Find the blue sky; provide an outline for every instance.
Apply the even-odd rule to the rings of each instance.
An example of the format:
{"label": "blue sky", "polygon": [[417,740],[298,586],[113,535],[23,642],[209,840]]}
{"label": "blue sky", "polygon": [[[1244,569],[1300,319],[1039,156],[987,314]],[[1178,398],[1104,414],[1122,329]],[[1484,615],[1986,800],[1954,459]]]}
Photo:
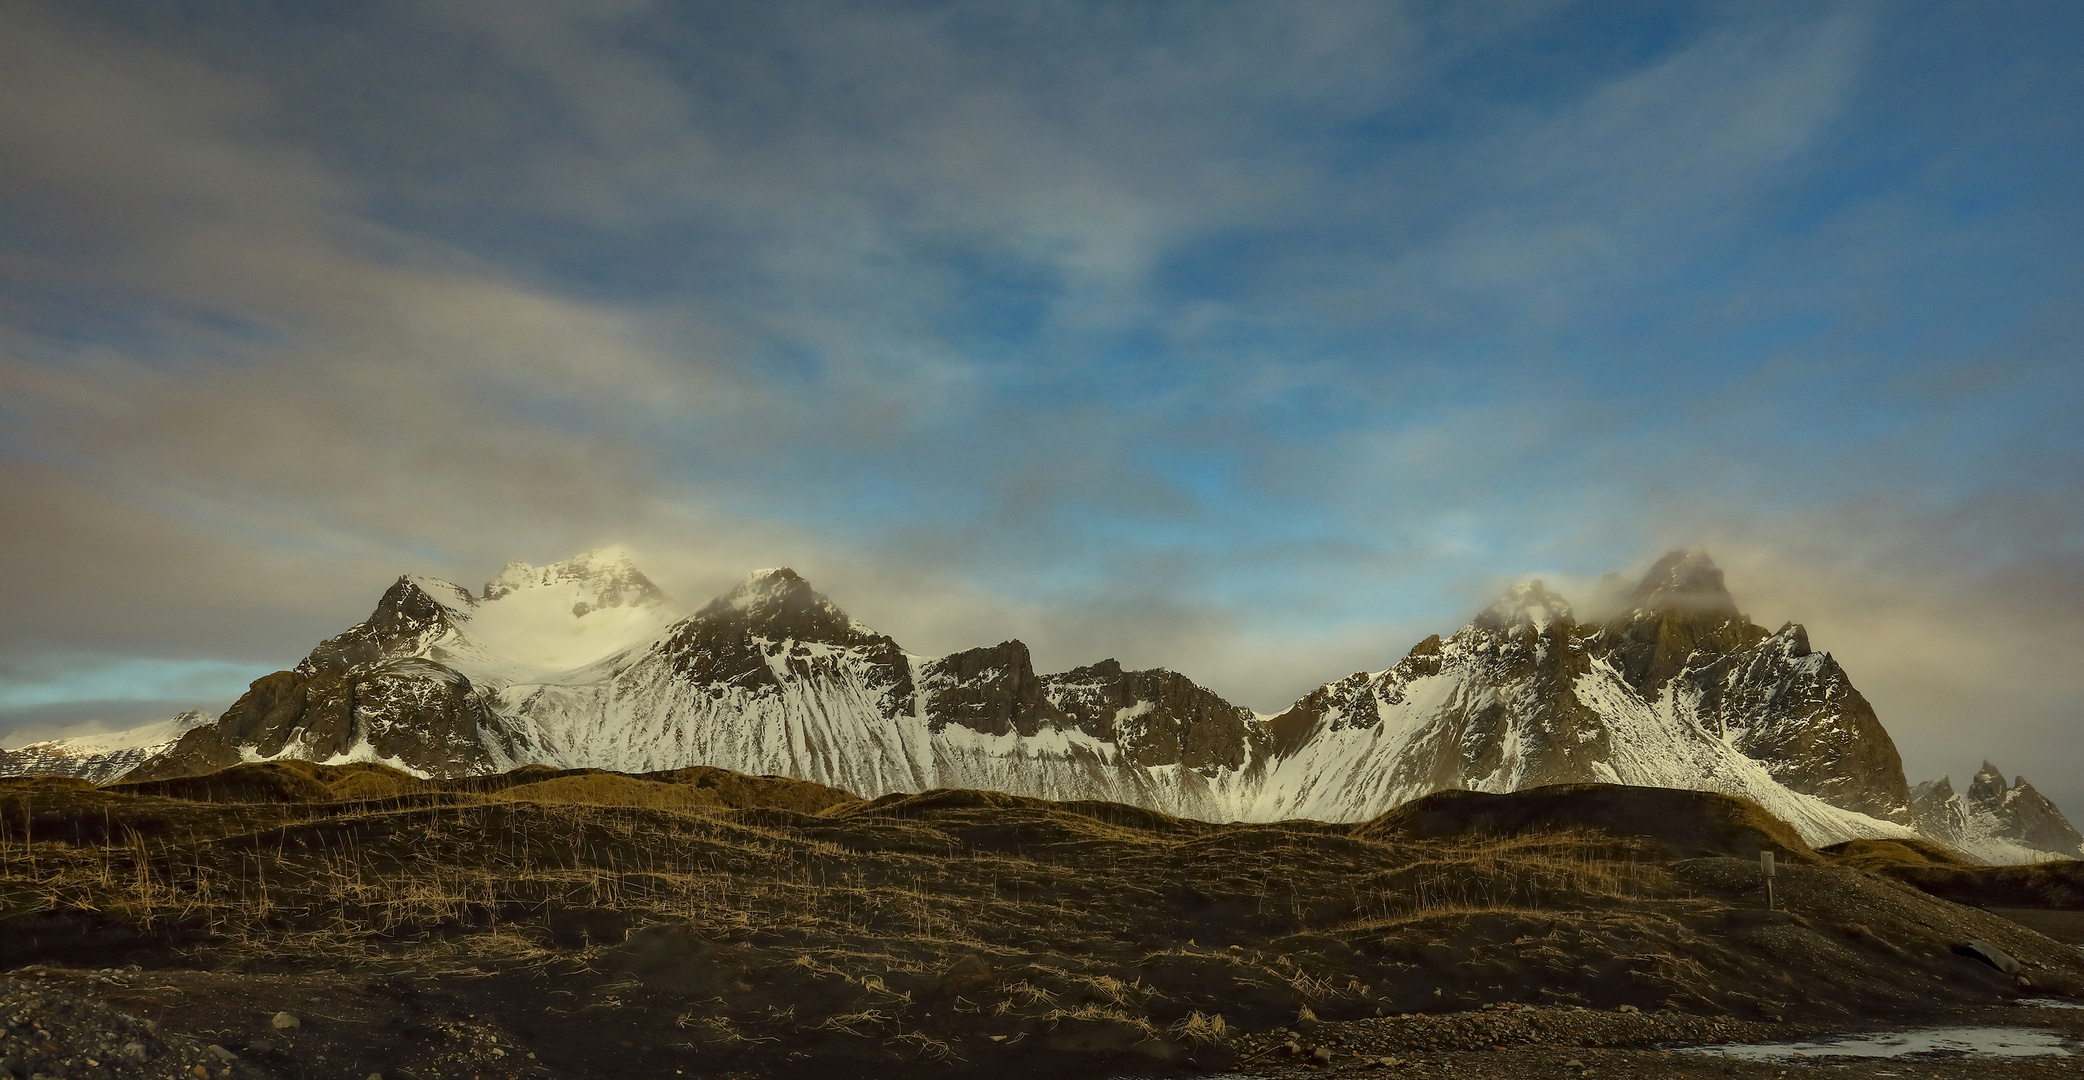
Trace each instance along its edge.
{"label": "blue sky", "polygon": [[365,613],[387,580],[409,569],[476,583],[512,557],[544,562],[602,543],[625,542],[669,589],[696,600],[756,565],[794,564],[856,614],[925,653],[1021,636],[1051,668],[1108,656],[1175,667],[1262,710],[1459,624],[1503,583],[1534,575],[1577,589],[1680,544],[1706,544],[1759,621],[1804,620],[1875,701],[1915,773],[1969,772],[1985,755],[2084,806],[2084,684],[2064,645],[2084,629],[2084,504],[2079,501],[2084,155],[2084,17],[2070,4],[1100,4],[177,4],[0,6],[0,497],[0,543],[27,578],[0,634],[0,729],[140,719],[178,703],[213,706]]}

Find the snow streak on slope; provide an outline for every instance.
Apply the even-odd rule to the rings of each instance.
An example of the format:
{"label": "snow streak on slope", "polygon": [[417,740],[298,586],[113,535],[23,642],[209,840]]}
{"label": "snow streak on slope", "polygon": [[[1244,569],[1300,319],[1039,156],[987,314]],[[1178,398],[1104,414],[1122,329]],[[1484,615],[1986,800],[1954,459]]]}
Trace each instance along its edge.
{"label": "snow streak on slope", "polygon": [[[1357,702],[1331,712],[1301,748],[1275,765],[1245,815],[1254,821],[1298,817],[1326,820],[1361,820],[1447,787],[1504,794],[1536,783],[1596,782],[1706,790],[1748,798],[1796,828],[1814,846],[1859,837],[1908,837],[1916,834],[1908,827],[1842,809],[1785,788],[1760,765],[1699,726],[1687,703],[1666,698],[1645,704],[1610,667],[1597,659],[1568,686],[1575,703],[1591,714],[1568,716],[1577,726],[1556,723],[1553,696],[1536,679],[1498,680],[1469,659],[1466,639],[1446,643],[1444,670],[1403,680],[1395,671],[1370,675]],[[1553,760],[1531,752],[1538,743],[1553,743],[1558,738],[1600,750],[1574,774],[1534,776]],[[1471,730],[1470,717],[1494,719],[1503,730]],[[1467,750],[1476,750],[1474,770],[1455,769]],[[1350,722],[1355,713],[1373,716],[1367,723]]]}
{"label": "snow streak on slope", "polygon": [[0,776],[62,775],[80,777],[95,783],[107,783],[118,779],[142,763],[171,747],[188,731],[213,722],[210,716],[199,710],[187,710],[170,719],[122,731],[39,742],[10,750],[0,762]]}
{"label": "snow streak on slope", "polygon": [[1594,670],[1576,685],[1579,698],[1606,717],[1613,735],[1611,764],[1616,783],[1707,790],[1749,799],[1795,828],[1811,846],[1823,846],[1863,837],[1913,838],[1918,834],[1908,826],[1837,807],[1811,795],[1795,792],[1778,782],[1763,764],[1739,752],[1722,736],[1701,724],[1698,697],[1683,691],[1670,692],[1645,705],[1605,662],[1594,660]]}
{"label": "snow streak on slope", "polygon": [[[507,687],[500,705],[522,723],[516,733],[540,762],[562,768],[598,768],[640,773],[706,763],[753,774],[780,774],[831,785],[869,796],[952,787],[989,789],[1058,800],[1095,799],[1136,804],[1205,819],[1228,820],[1242,816],[1241,780],[1251,769],[1220,770],[1213,777],[1178,765],[1154,768],[1125,765],[1116,745],[1074,729],[1048,727],[1031,734],[986,734],[958,724],[934,725],[923,694],[910,711],[885,714],[885,685],[867,675],[857,651],[823,643],[754,639],[778,681],[762,689],[694,684],[679,676],[663,649],[635,656],[627,668],[597,681],[582,679]],[[923,670],[934,658],[906,656],[911,671]]]}

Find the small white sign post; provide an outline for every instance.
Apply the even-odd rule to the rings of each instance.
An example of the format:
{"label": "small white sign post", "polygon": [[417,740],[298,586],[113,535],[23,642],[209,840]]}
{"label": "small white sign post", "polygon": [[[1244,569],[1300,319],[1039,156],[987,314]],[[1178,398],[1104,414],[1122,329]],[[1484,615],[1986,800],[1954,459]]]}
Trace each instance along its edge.
{"label": "small white sign post", "polygon": [[1765,886],[1769,910],[1774,910],[1774,900],[1773,885],[1775,873],[1775,852],[1771,850],[1761,850],[1760,855],[1760,863]]}

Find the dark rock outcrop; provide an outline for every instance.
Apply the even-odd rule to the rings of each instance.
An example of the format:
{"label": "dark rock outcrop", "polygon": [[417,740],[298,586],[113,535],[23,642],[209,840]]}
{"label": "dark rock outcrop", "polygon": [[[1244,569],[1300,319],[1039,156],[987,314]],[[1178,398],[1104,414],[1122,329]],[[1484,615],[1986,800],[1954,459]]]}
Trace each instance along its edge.
{"label": "dark rock outcrop", "polygon": [[1143,766],[1181,765],[1201,771],[1242,767],[1248,760],[1265,756],[1271,740],[1249,709],[1234,705],[1175,671],[1163,669],[1128,671],[1112,658],[1044,678],[1047,696],[1076,727],[1090,735],[1120,746],[1124,761]]}
{"label": "dark rock outcrop", "polygon": [[1831,655],[1813,652],[1804,627],[1790,622],[1771,634],[1742,615],[1725,587],[1723,573],[1698,549],[1669,552],[1652,567],[1631,595],[1626,609],[1610,618],[1587,642],[1592,652],[1614,667],[1647,701],[1662,695],[1685,695],[1693,701],[1696,715],[1746,756],[1763,763],[1775,779],[1791,789],[1870,816],[1908,823],[1911,815],[1909,792],[1898,751],[1872,709]]}
{"label": "dark rock outcrop", "polygon": [[1018,734],[1032,737],[1045,726],[1062,726],[1068,718],[1045,694],[1043,681],[1035,674],[1027,645],[1015,640],[988,647],[966,650],[925,663],[920,669],[918,683],[925,717],[934,732],[954,723],[988,735]]}
{"label": "dark rock outcrop", "polygon": [[882,716],[908,714],[913,708],[914,686],[909,661],[893,639],[870,630],[839,609],[790,568],[761,571],[674,626],[659,647],[670,658],[677,676],[717,697],[734,688],[760,693],[778,691],[784,678],[821,676],[837,678],[842,664],[857,669],[879,699]]}
{"label": "dark rock outcrop", "polygon": [[[489,706],[462,675],[430,659],[398,660],[424,648],[453,628],[451,611],[414,578],[402,577],[387,590],[368,619],[318,645],[296,668],[263,676],[212,725],[193,729],[166,753],[139,767],[128,779],[153,780],[214,770],[236,764],[250,755],[266,758],[286,754],[320,762],[348,754],[366,742],[378,755],[434,775],[458,775],[483,769],[496,760],[480,732],[497,732]],[[455,598],[467,603],[468,594],[457,592]]]}

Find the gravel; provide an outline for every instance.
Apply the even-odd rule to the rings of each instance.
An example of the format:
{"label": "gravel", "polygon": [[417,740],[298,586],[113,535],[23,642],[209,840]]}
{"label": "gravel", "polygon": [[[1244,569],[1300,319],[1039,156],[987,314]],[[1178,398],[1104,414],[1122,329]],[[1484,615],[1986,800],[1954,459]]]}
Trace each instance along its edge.
{"label": "gravel", "polygon": [[[147,976],[129,969],[97,970],[71,979],[46,979],[34,968],[0,976],[0,1071],[9,1080],[29,1080],[34,1077],[89,1077],[121,1080],[225,1080],[233,1075],[229,1058],[219,1058],[220,1049],[180,1035],[160,1032],[155,1022],[122,1013],[82,990],[123,987]],[[248,1069],[242,1075],[259,1075]]]}

